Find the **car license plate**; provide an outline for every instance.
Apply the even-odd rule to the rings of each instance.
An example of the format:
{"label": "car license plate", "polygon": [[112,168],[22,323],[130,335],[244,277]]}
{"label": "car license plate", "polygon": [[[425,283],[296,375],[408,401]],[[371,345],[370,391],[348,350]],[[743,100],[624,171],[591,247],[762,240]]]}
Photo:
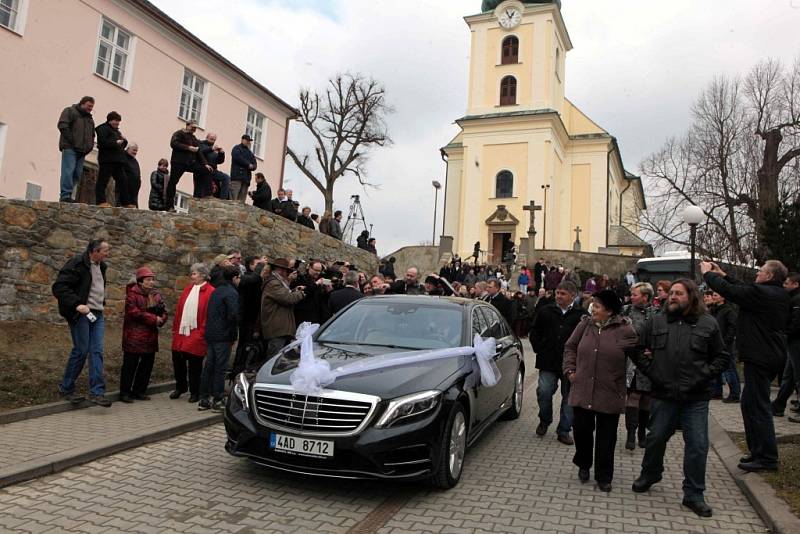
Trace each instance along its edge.
{"label": "car license plate", "polygon": [[320,457],[333,457],[334,452],[334,442],[321,440],[297,437],[274,433],[270,433],[270,448],[278,452],[298,455]]}

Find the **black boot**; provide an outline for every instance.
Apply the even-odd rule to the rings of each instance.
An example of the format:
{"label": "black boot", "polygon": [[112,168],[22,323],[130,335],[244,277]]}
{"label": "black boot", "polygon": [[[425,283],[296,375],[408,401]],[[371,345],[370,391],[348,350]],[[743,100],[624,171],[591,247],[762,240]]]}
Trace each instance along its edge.
{"label": "black boot", "polygon": [[646,435],[647,427],[649,422],[650,412],[646,410],[639,410],[638,414],[639,418],[638,433],[638,444],[640,448],[645,448],[646,440]]}
{"label": "black boot", "polygon": [[628,450],[635,450],[636,446],[636,431],[638,423],[638,417],[639,413],[638,408],[630,407],[626,407],[625,416],[625,422],[627,433],[627,437],[625,447]]}

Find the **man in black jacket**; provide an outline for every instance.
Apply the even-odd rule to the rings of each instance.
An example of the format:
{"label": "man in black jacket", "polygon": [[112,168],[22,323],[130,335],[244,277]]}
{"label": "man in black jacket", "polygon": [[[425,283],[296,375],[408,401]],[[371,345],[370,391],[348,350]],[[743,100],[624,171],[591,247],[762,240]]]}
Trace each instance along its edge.
{"label": "man in black jacket", "polygon": [[499,312],[509,325],[513,325],[512,310],[512,306],[511,302],[501,291],[501,284],[498,278],[493,278],[487,281],[487,290],[488,296],[486,301],[492,304]]}
{"label": "man in black jacket", "polygon": [[119,130],[122,115],[112,110],[107,116],[107,121],[96,128],[98,151],[98,172],[95,190],[96,204],[100,207],[113,207],[106,199],[106,190],[110,177],[114,178],[115,193],[120,200],[127,200],[127,188],[125,168],[127,163],[125,149],[128,143]]}
{"label": "man in black jacket", "polygon": [[671,285],[665,313],[656,315],[649,319],[640,337],[637,351],[630,356],[652,383],[651,413],[641,474],[633,484],[633,492],[644,492],[662,479],[664,454],[668,442],[680,421],[682,426],[684,443],[684,461],[683,504],[702,517],[710,517],[713,513],[704,499],[706,465],[709,444],[708,433],[708,413],[713,381],[728,364],[728,355],[717,323],[707,312],[696,283],[682,278]]}
{"label": "man in black jacket", "polygon": [[170,145],[172,152],[170,162],[170,178],[167,186],[165,203],[167,211],[175,211],[174,202],[177,185],[185,172],[194,172],[200,164],[209,172],[213,170],[206,160],[204,155],[199,150],[199,141],[194,134],[197,128],[197,121],[190,120],[185,123],[185,128],[177,131],[171,136]]}
{"label": "man in black jacket", "polygon": [[251,174],[257,167],[257,160],[250,148],[252,140],[248,133],[242,136],[240,144],[236,145],[231,152],[231,183],[230,196],[232,200],[237,200],[243,203],[245,202],[251,179]]}
{"label": "man in black jacket", "polygon": [[104,318],[103,314],[105,287],[106,260],[109,255],[110,246],[103,238],[90,241],[85,252],[72,258],[62,267],[52,288],[52,292],[58,302],[59,313],[66,319],[69,324],[73,345],[59,390],[62,397],[77,405],[85,399],[75,393],[75,383],[89,355],[89,369],[90,401],[101,406],[108,407],[112,404],[105,396],[105,384],[103,368],[104,334]]}
{"label": "man in black jacket", "polygon": [[60,202],[72,203],[72,192],[82,175],[85,156],[93,150],[94,146],[95,125],[91,113],[96,102],[92,96],[84,96],[78,103],[64,108],[59,118],[57,127],[60,133],[59,142],[59,149],[62,153],[60,185]]}
{"label": "man in black jacket", "polygon": [[[800,273],[790,273],[784,282],[784,288],[789,292],[790,300],[790,316],[787,328],[787,361],[778,394],[773,404],[773,414],[782,414],[791,395],[800,390]],[[797,417],[790,417],[789,422],[800,422]]]}
{"label": "man in black jacket", "polygon": [[[197,166],[194,170],[194,191],[193,196],[196,198],[207,198],[212,196],[213,192],[213,183],[217,182],[220,189],[219,194],[221,199],[229,200],[230,177],[218,170],[218,166],[225,162],[225,153],[224,149],[216,144],[217,138],[217,133],[209,132],[204,140],[199,143],[199,152],[207,162],[209,166]],[[211,170],[207,169],[211,166]]]}
{"label": "man in black jacket", "polygon": [[787,346],[785,331],[789,316],[789,295],[782,285],[788,274],[785,266],[778,260],[768,260],[759,270],[754,284],[745,284],[728,276],[718,265],[712,262],[701,262],[700,267],[708,286],[731,302],[739,306],[736,343],[740,361],[744,364],[744,387],[741,398],[741,406],[747,443],[750,455],[743,458],[738,467],[747,471],[777,470],[778,454],[770,396],[770,386],[773,379],[784,370]]}
{"label": "man in black jacket", "polygon": [[315,229],[314,224],[310,216],[311,212],[311,208],[306,206],[302,208],[302,212],[297,218],[296,222],[313,230]]}
{"label": "man in black jacket", "polygon": [[[206,410],[210,408],[216,412],[223,411],[224,379],[230,357],[232,344],[237,338],[237,330],[240,311],[239,296],[237,290],[241,276],[241,271],[237,266],[228,265],[223,268],[223,283],[216,287],[208,301],[205,334],[208,350],[201,377],[200,390],[200,400],[198,404],[198,410]],[[209,395],[213,396],[213,404],[209,402]]]}
{"label": "man in black jacket", "polygon": [[295,323],[298,325],[304,322],[323,324],[331,315],[328,305],[328,300],[332,287],[330,280],[326,285],[321,277],[325,266],[319,261],[313,260],[309,262],[305,275],[301,275],[292,283],[292,287],[300,286],[304,288],[304,298],[294,306]]}
{"label": "man in black jacket", "polygon": [[258,172],[255,174],[256,186],[255,191],[249,193],[253,203],[253,206],[265,210],[270,211],[271,195],[271,189],[263,173]]}
{"label": "man in black jacket", "polygon": [[536,355],[536,367],[539,371],[537,390],[540,422],[536,430],[537,435],[544,436],[553,420],[553,397],[560,381],[561,385],[561,398],[560,416],[557,432],[558,441],[566,445],[575,443],[570,435],[573,413],[568,403],[570,381],[563,377],[563,358],[564,346],[581,319],[587,312],[575,303],[578,290],[572,282],[562,282],[556,290],[555,303],[545,305],[537,311],[529,337],[531,344]]}
{"label": "man in black jacket", "polygon": [[344,288],[333,291],[330,295],[328,303],[331,313],[334,315],[351,303],[364,297],[364,296],[358,288],[358,282],[359,274],[355,271],[348,271],[344,276]]}
{"label": "man in black jacket", "polygon": [[722,397],[722,383],[727,383],[729,387],[729,395],[722,402],[731,403],[739,402],[741,393],[740,382],[736,365],[734,347],[736,336],[736,312],[732,306],[726,302],[725,298],[713,291],[711,297],[711,305],[708,310],[718,323],[726,350],[729,354],[729,361],[727,367],[722,373],[721,380],[716,381],[714,397]]}

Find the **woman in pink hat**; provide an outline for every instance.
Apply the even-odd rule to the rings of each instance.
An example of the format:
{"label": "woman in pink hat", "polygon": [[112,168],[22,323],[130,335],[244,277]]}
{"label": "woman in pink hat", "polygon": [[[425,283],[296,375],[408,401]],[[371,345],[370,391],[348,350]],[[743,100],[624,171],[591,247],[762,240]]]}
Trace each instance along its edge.
{"label": "woman in pink hat", "polygon": [[128,403],[138,400],[150,400],[146,393],[155,359],[155,354],[158,350],[158,329],[167,321],[167,314],[161,294],[155,288],[155,274],[149,267],[143,266],[136,270],[135,277],[137,281],[127,284],[122,342],[124,354],[120,380],[120,401]]}

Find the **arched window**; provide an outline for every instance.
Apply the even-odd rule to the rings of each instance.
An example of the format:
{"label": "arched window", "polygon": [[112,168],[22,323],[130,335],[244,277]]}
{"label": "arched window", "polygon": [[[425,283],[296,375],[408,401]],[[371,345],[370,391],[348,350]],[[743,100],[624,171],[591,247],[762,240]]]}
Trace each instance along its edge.
{"label": "arched window", "polygon": [[496,179],[496,185],[495,198],[509,198],[513,197],[513,175],[510,171],[504,170],[497,174]]}
{"label": "arched window", "polygon": [[501,64],[514,64],[519,62],[518,56],[519,44],[518,38],[514,36],[507,36],[502,43],[502,51]]}
{"label": "arched window", "polygon": [[506,76],[501,80],[500,95],[500,105],[516,105],[517,81],[513,76]]}

